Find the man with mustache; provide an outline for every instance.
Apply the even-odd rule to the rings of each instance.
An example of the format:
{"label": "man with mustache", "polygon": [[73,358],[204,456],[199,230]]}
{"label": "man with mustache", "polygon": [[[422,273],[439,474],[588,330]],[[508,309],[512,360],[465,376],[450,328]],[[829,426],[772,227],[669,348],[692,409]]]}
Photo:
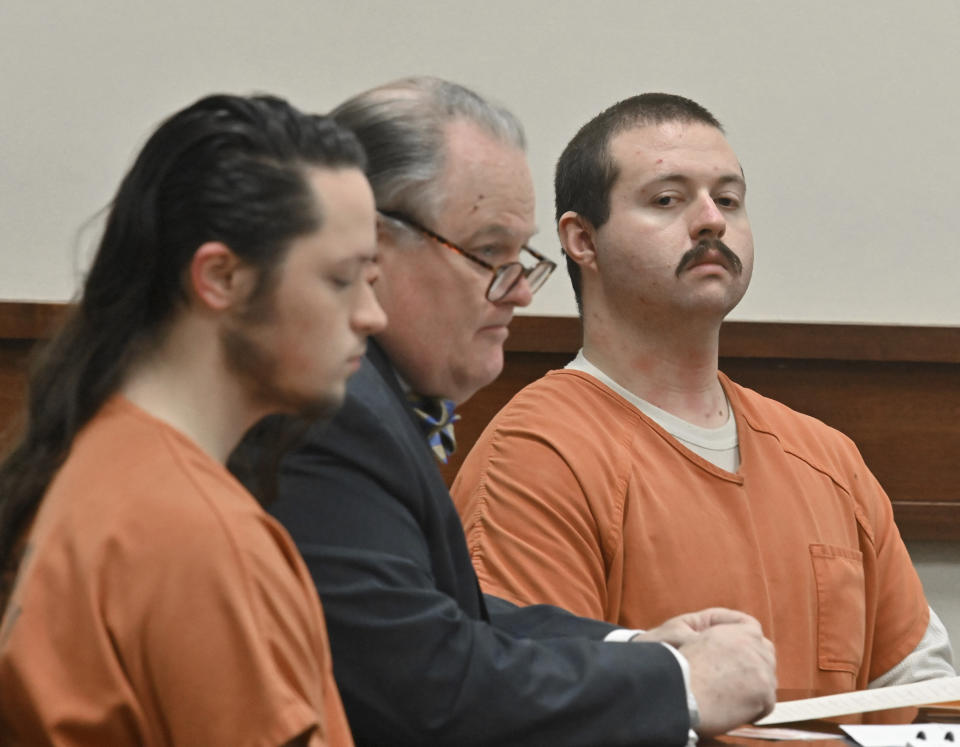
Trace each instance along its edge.
{"label": "man with mustache", "polygon": [[[691,725],[708,736],[757,717],[772,706],[775,685],[772,647],[750,616],[718,608],[685,615],[643,635],[608,623],[576,617],[552,606],[521,607],[481,594],[458,516],[439,471],[433,447],[443,447],[436,422],[430,428],[415,413],[435,419],[448,412],[450,402],[435,410],[422,397],[463,401],[500,374],[506,328],[516,307],[527,305],[553,265],[526,245],[534,231],[534,196],[521,125],[512,114],[459,85],[434,78],[403,79],[359,94],[333,110],[334,120],[356,133],[368,155],[367,171],[379,210],[377,298],[388,315],[388,326],[372,338],[362,368],[349,382],[345,405],[332,421],[311,427],[303,444],[282,461],[278,498],[269,509],[288,529],[306,560],[324,605],[338,687],[357,745],[664,745],[685,745]],[[266,424],[250,435],[233,462],[271,449],[270,426]]]}
{"label": "man with mustache", "polygon": [[717,120],[696,102],[669,94],[643,94],[616,104],[585,125],[562,152],[555,174],[558,230],[583,321],[583,348],[572,363],[523,389],[491,422],[462,466],[452,491],[464,523],[473,560],[484,590],[520,604],[545,602],[632,628],[642,628],[684,610],[717,604],[756,616],[776,648],[779,687],[828,693],[951,675],[949,638],[930,609],[893,520],[890,502],[848,438],[821,423],[733,383],[717,370],[720,323],[746,292],[753,264],[753,240],[745,206],[744,173]]}

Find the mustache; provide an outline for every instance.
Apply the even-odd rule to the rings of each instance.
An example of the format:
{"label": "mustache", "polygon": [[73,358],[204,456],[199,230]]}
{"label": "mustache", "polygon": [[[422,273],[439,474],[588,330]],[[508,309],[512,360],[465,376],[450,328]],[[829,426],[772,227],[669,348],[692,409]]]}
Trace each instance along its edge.
{"label": "mustache", "polygon": [[701,239],[701,241],[682,256],[674,273],[678,277],[685,268],[691,264],[702,259],[705,254],[711,250],[716,250],[724,257],[729,264],[734,274],[738,275],[742,274],[742,263],[738,256],[724,243],[718,238]]}

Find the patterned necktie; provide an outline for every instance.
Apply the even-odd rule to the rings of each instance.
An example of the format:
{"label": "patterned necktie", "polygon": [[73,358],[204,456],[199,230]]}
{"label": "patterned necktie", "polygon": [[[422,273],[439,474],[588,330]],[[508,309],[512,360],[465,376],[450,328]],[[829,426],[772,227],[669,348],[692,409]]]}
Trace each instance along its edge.
{"label": "patterned necktie", "polygon": [[461,417],[454,413],[455,403],[451,400],[432,397],[423,397],[412,392],[408,395],[408,399],[419,419],[421,427],[435,456],[443,463],[447,463],[448,456],[454,452],[456,445],[454,433],[454,423]]}

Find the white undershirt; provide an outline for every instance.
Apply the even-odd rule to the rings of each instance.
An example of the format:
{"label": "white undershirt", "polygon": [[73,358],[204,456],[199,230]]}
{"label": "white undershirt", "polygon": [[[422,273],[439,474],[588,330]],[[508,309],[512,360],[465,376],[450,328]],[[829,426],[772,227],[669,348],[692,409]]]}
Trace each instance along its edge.
{"label": "white undershirt", "polygon": [[727,403],[728,419],[724,424],[716,428],[704,428],[690,423],[660,408],[641,398],[616,382],[587,359],[581,349],[575,359],[568,364],[566,368],[587,373],[600,381],[636,407],[689,449],[721,469],[734,473],[738,471],[740,460],[736,420],[733,415],[729,400],[723,393]]}

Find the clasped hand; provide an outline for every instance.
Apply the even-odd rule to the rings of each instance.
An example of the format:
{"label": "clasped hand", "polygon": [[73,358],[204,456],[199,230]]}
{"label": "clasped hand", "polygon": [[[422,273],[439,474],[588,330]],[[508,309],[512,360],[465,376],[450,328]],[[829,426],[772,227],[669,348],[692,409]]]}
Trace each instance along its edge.
{"label": "clasped hand", "polygon": [[755,721],[771,711],[776,701],[776,659],[772,643],[764,637],[761,626],[755,618],[744,613],[723,608],[711,608],[674,617],[653,629],[637,635],[631,640],[665,642],[675,647],[686,659],[690,667],[690,687],[698,706],[700,721],[697,732],[705,737],[720,734],[744,723]]}

